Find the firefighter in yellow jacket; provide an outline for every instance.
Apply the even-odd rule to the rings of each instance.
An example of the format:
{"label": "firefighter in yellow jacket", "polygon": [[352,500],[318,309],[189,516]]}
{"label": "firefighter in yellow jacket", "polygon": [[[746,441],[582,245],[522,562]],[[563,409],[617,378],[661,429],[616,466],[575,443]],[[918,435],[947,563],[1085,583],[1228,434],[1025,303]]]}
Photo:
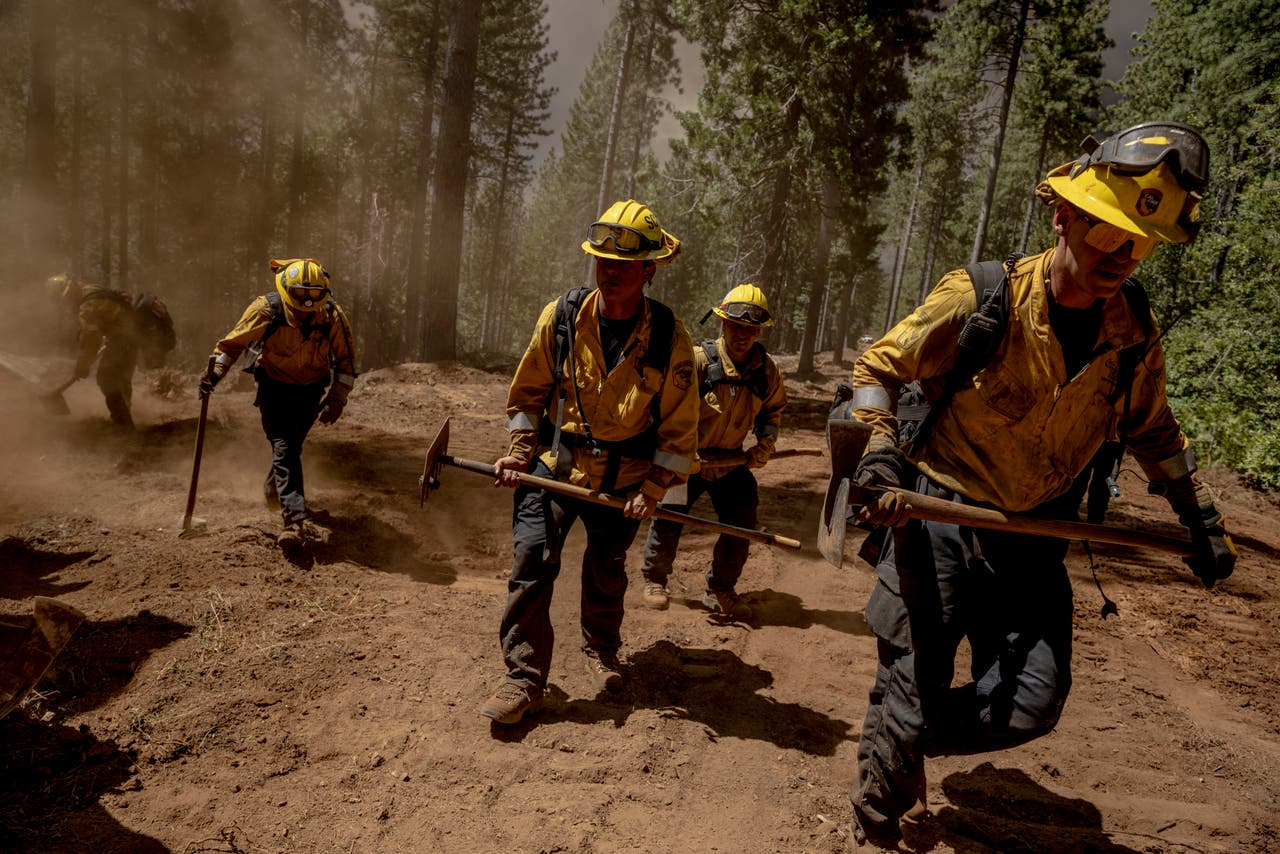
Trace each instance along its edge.
{"label": "firefighter in yellow jacket", "polygon": [[[948,273],[918,309],[857,359],[848,410],[832,414],[869,423],[874,432],[853,478],[860,486],[898,485],[947,500],[1058,518],[1074,517],[1079,496],[1071,485],[1105,441],[1118,432],[1147,476],[1189,530],[1195,555],[1186,561],[1207,588],[1232,573],[1236,553],[1208,489],[1195,478],[1196,462],[1165,395],[1165,359],[1148,305],[1128,296],[1127,277],[1162,242],[1189,243],[1199,227],[1198,206],[1208,183],[1208,148],[1197,132],[1181,124],[1147,122],[1105,139],[1086,139],[1084,157],[1052,170],[1036,192],[1053,210],[1054,248],[1006,265],[1009,311],[997,348],[983,368],[952,383],[945,380],[956,359],[958,336],[978,301],[966,271]],[[878,581],[864,612],[877,641],[880,660],[858,748],[858,777],[852,792],[857,840],[891,848],[901,837],[899,818],[926,807],[924,757],[976,753],[1020,745],[1055,728],[1071,685],[1072,593],[1064,563],[1066,540],[914,520],[893,492],[858,511],[861,521],[892,527],[876,567]],[[913,379],[921,381],[936,410],[904,450],[895,444],[897,392]],[[972,682],[952,687],[957,647],[963,638],[970,644]],[[1136,344],[1142,348],[1127,383],[1120,382],[1122,352]]]}
{"label": "firefighter in yellow jacket", "polygon": [[128,294],[98,285],[82,283],[66,273],[48,278],[45,288],[79,323],[75,367],[71,382],[88,377],[96,360],[100,359],[96,376],[97,384],[103,394],[112,422],[132,429],[134,425],[131,414],[132,380],[137,364],[139,343],[133,303]]}
{"label": "firefighter in yellow jacket", "polygon": [[347,317],[332,297],[329,273],[314,259],[271,260],[275,288],[251,302],[236,325],[214,348],[212,365],[200,381],[200,396],[209,395],[234,362],[247,350],[252,355],[244,371],[252,373],[257,383],[255,406],[259,407],[263,429],[272,449],[272,462],[263,487],[269,506],[280,506],[284,527],[277,541],[286,551],[301,546],[307,535],[305,521],[307,517],[301,459],[303,443],[317,416],[322,424],[333,424],[341,415],[355,380],[355,345]]}
{"label": "firefighter in yellow jacket", "polygon": [[[549,675],[554,637],[549,611],[565,538],[574,522],[581,519],[588,539],[582,561],[581,626],[587,673],[597,690],[620,691],[623,683],[618,655],[626,585],[625,558],[642,520],[650,517],[669,487],[685,482],[695,460],[698,408],[691,341],[683,326],[667,307],[643,294],[658,265],[669,263],[679,251],[679,240],[662,229],[648,206],[630,200],[615,203],[590,225],[581,248],[595,259],[595,289],[576,288],[545,306],[513,378],[508,395],[509,451],[494,464],[497,483],[516,489],[513,522],[514,565],[499,635],[507,676],[481,713],[500,724],[512,724],[541,706]],[[617,509],[519,483],[522,471],[625,497],[625,510]]]}
{"label": "firefighter in yellow jacket", "polygon": [[[703,494],[709,494],[720,522],[748,528],[758,528],[758,485],[751,470],[766,465],[774,450],[787,395],[780,369],[759,340],[765,328],[772,325],[767,299],[755,284],[741,284],[730,290],[711,312],[721,319],[722,332],[718,339],[701,342],[694,350],[701,399],[698,433],[700,469],[690,477],[684,499],[673,503],[669,496],[663,505],[683,513]],[[748,556],[748,540],[721,534],[714,547],[702,604],[715,614],[729,619],[750,620],[752,611],[735,590]],[[683,529],[680,522],[654,518],[643,550],[644,605],[665,610],[669,602],[667,583]],[[719,459],[742,456],[748,435],[755,439],[745,452],[748,462],[731,466],[715,465]]]}

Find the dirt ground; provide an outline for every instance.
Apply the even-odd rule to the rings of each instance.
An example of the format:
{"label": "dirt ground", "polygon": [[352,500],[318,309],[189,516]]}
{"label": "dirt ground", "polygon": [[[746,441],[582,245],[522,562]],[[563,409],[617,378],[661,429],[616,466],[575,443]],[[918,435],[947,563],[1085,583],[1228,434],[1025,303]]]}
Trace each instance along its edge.
{"label": "dirt ground", "polygon": [[[273,544],[279,521],[260,498],[268,454],[248,387],[221,388],[213,398],[196,514],[206,521],[202,537],[179,539],[196,429],[195,375],[149,372],[137,378],[136,437],[114,431],[96,387],[84,381],[67,392],[71,415],[52,418],[13,377],[0,376],[0,615],[30,615],[33,595],[54,596],[87,612],[88,619],[23,706],[0,722],[0,850],[40,852],[831,852],[851,850],[847,794],[876,655],[862,612],[874,576],[857,558],[853,530],[843,570],[826,564],[813,546],[827,463],[821,458],[782,459],[761,470],[763,524],[806,544],[799,553],[755,546],[740,586],[757,614],[751,624],[715,624],[698,605],[713,535],[689,529],[677,564],[670,610],[656,613],[639,605],[638,547],[632,551],[623,655],[628,684],[620,696],[596,696],[583,666],[577,623],[579,530],[574,532],[552,613],[558,633],[548,709],[514,727],[494,727],[478,710],[504,674],[497,641],[510,559],[511,493],[468,471],[445,468],[442,488],[419,508],[417,485],[425,448],[446,415],[452,418],[451,455],[490,463],[506,448],[502,411],[509,374],[444,364],[400,366],[363,376],[341,422],[314,430],[304,457],[309,495],[325,537],[292,563]],[[929,761],[930,819],[908,833],[913,850],[948,852],[1280,852],[1280,527],[1275,500],[1249,491],[1227,472],[1208,469],[1241,552],[1236,576],[1209,592],[1171,555],[1095,545],[1100,581],[1120,614],[1105,620],[1082,546],[1069,558],[1076,591],[1074,690],[1057,731],[1021,749]],[[837,370],[823,360],[821,382],[788,382],[793,401],[780,447],[817,446]],[[1127,463],[1111,523],[1177,532],[1171,515]]]}

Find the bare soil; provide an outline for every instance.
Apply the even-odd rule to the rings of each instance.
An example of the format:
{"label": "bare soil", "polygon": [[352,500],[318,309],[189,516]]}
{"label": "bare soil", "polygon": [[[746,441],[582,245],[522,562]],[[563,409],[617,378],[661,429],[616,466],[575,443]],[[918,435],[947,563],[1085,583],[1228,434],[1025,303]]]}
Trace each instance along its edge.
{"label": "bare soil", "polygon": [[[579,530],[573,535],[552,614],[558,633],[549,708],[514,727],[494,727],[478,711],[503,674],[497,636],[510,561],[511,493],[470,472],[446,467],[440,489],[420,508],[417,483],[425,447],[446,416],[452,417],[451,455],[490,462],[506,448],[502,413],[509,373],[418,363],[363,376],[342,421],[313,431],[305,456],[307,491],[324,536],[303,557],[288,561],[274,544],[279,518],[260,499],[268,454],[248,387],[221,388],[213,399],[196,511],[203,536],[179,539],[197,423],[194,376],[151,372],[137,378],[136,436],[114,431],[95,387],[84,381],[67,392],[71,415],[51,417],[19,380],[0,375],[0,616],[29,615],[34,595],[56,596],[90,616],[25,704],[0,722],[0,850],[40,852],[830,852],[851,850],[848,802],[857,738],[875,666],[875,645],[861,614],[875,577],[855,556],[856,531],[840,571],[826,564],[812,546],[828,463],[822,458],[783,459],[761,470],[763,524],[806,543],[800,553],[755,546],[741,585],[757,615],[750,625],[713,623],[698,604],[714,534],[687,531],[667,612],[645,610],[632,583],[623,630],[627,686],[619,696],[596,695],[584,670],[577,625]],[[1057,732],[1019,749],[929,762],[930,819],[908,833],[913,850],[948,852],[1280,852],[1280,529],[1274,499],[1247,490],[1230,473],[1209,468],[1241,553],[1236,576],[1207,592],[1173,556],[1113,546],[1093,546],[1099,577],[1120,615],[1104,620],[1084,549],[1074,545],[1070,560],[1076,591],[1075,688]],[[815,382],[788,381],[793,403],[781,446],[817,446],[837,369],[824,362]],[[1112,524],[1177,532],[1168,509],[1127,465]],[[638,547],[629,570],[638,582]]]}

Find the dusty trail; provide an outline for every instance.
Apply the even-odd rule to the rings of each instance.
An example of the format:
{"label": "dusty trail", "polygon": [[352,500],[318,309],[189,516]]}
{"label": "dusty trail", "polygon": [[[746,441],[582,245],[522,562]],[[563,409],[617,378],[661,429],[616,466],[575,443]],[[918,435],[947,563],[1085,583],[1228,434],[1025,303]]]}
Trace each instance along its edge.
{"label": "dusty trail", "polygon": [[[713,535],[688,529],[676,567],[670,611],[645,611],[633,582],[623,629],[629,684],[619,697],[595,696],[578,653],[576,555],[583,543],[573,534],[552,613],[558,633],[549,709],[514,728],[493,728],[477,711],[502,674],[496,638],[510,556],[510,495],[469,473],[445,470],[441,492],[420,510],[416,493],[424,445],[446,414],[453,419],[451,454],[490,461],[506,447],[501,414],[508,377],[454,365],[407,365],[364,376],[341,422],[313,432],[305,454],[309,494],[329,535],[304,561],[286,562],[272,543],[277,521],[258,498],[268,454],[247,389],[220,390],[213,400],[196,514],[208,520],[205,537],[179,540],[197,413],[193,377],[148,374],[137,386],[137,438],[112,433],[96,390],[82,382],[67,393],[71,416],[51,419],[18,384],[0,378],[0,613],[28,614],[32,595],[59,596],[90,617],[25,706],[0,722],[0,849],[21,851],[338,852],[469,851],[848,851],[846,797],[875,650],[861,613],[873,576],[850,555],[842,572],[825,564],[812,546],[826,460],[800,457],[762,469],[763,525],[806,543],[797,554],[755,546],[741,585],[757,615],[751,625],[716,625],[697,605]],[[908,838],[921,851],[1234,852],[1280,850],[1280,527],[1274,503],[1211,470],[1242,555],[1235,578],[1206,593],[1175,558],[1117,547],[1095,547],[1103,584],[1121,614],[1104,622],[1083,550],[1071,550],[1076,593],[1075,688],[1057,732],[1021,749],[931,762],[929,798],[936,817]],[[789,382],[794,404],[782,445],[816,446],[837,369],[816,383]],[[1113,522],[1169,531],[1169,512],[1127,472]]]}

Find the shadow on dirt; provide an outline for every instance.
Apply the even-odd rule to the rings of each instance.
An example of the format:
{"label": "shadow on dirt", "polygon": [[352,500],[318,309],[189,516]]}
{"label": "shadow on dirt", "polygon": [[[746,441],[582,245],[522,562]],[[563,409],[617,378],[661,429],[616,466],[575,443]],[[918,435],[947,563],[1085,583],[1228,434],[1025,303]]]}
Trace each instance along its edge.
{"label": "shadow on dirt", "polygon": [[133,616],[113,621],[85,623],[52,665],[37,687],[42,695],[56,698],[53,703],[63,714],[79,714],[102,705],[126,688],[141,665],[155,652],[192,633],[193,627],[144,610]]}
{"label": "shadow on dirt", "polygon": [[84,726],[78,729],[33,721],[19,710],[0,721],[0,850],[19,852],[125,851],[151,854],[170,850],[159,841],[121,826],[98,801],[102,795],[128,787],[136,772],[135,758],[112,742],[97,739]]}
{"label": "shadow on dirt", "polygon": [[659,709],[665,716],[703,723],[715,737],[730,737],[766,741],[783,748],[800,750],[811,755],[832,756],[841,743],[851,738],[852,724],[793,703],[780,703],[757,692],[773,683],[772,673],[760,667],[748,664],[728,650],[684,648],[664,639],[630,656],[622,671],[629,681],[620,695],[602,694],[593,700],[571,699],[553,685],[547,689],[545,710],[512,727],[493,727],[495,739],[519,742],[537,723],[558,720],[579,723],[610,721],[620,728],[634,708]]}
{"label": "shadow on dirt", "polygon": [[0,539],[0,565],[4,565],[4,570],[0,575],[0,598],[21,599],[38,595],[54,597],[83,588],[88,585],[88,581],[71,584],[61,584],[44,581],[44,577],[58,572],[95,554],[95,550],[64,551],[39,549],[26,539],[11,536]]}
{"label": "shadow on dirt", "polygon": [[420,553],[421,547],[416,539],[384,521],[368,514],[345,518],[320,511],[311,516],[315,522],[329,529],[330,535],[326,540],[307,543],[307,558],[318,564],[345,562],[373,569],[404,574],[415,581],[432,584],[447,585],[455,582],[457,573],[450,565],[424,558]]}
{"label": "shadow on dirt", "polygon": [[[751,626],[780,626],[803,629],[818,625],[848,634],[868,637],[872,635],[861,612],[812,609],[806,608],[801,598],[792,594],[770,589],[751,591],[745,598],[754,612]],[[699,601],[696,607],[702,607]]]}
{"label": "shadow on dirt", "polygon": [[[1100,854],[1137,854],[1138,850],[1114,842],[1102,828],[1102,814],[1094,804],[1081,799],[1065,798],[1042,787],[1020,770],[997,768],[987,761],[971,771],[951,774],[942,781],[942,788],[951,805],[938,810],[936,815],[917,824],[904,823],[904,836],[911,849],[923,851],[947,845],[960,854],[995,851],[1011,854],[1066,854],[1084,851]],[[1145,847],[1140,850],[1165,850]]]}

